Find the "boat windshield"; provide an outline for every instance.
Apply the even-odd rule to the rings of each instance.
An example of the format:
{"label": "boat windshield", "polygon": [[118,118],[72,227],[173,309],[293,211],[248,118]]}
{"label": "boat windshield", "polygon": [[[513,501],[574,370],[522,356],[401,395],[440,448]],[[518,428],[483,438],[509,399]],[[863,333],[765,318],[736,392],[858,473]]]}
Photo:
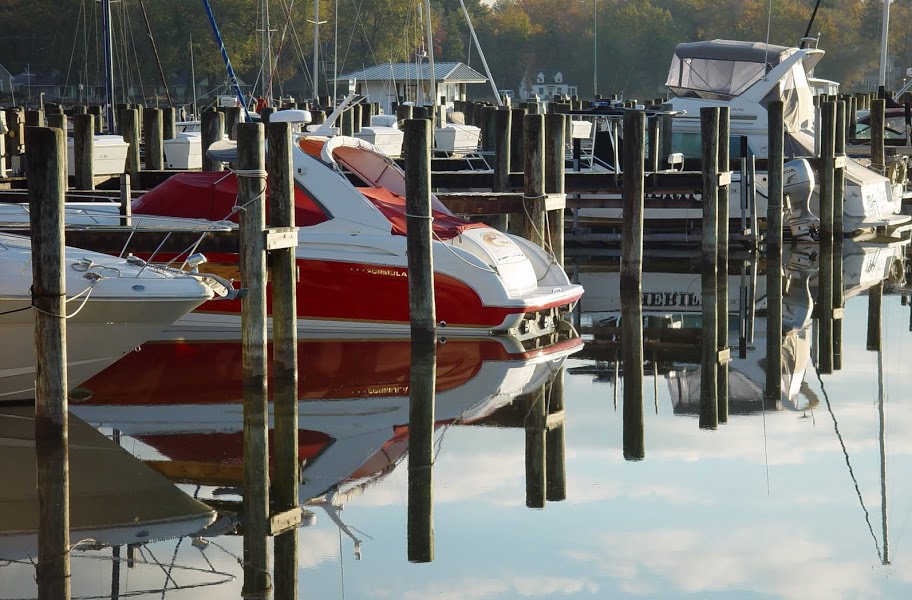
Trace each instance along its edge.
{"label": "boat windshield", "polygon": [[728,100],[740,95],[764,77],[767,72],[791,54],[791,48],[758,43],[722,40],[680,44],[676,47],[665,85],[678,97],[693,97],[714,100]]}

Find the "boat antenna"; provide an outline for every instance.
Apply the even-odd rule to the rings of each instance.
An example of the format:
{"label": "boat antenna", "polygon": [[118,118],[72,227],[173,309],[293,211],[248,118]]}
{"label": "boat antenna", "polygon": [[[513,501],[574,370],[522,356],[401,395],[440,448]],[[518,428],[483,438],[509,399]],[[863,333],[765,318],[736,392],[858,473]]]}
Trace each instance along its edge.
{"label": "boat antenna", "polygon": [[766,75],[769,70],[769,63],[768,59],[769,51],[769,45],[771,25],[772,5],[772,0],[769,0],[768,5],[768,19],[766,36],[766,40],[764,62],[764,80],[766,79]]}
{"label": "boat antenna", "polygon": [[821,3],[821,0],[817,0],[816,2],[800,45],[801,50],[802,49],[806,48],[810,40],[809,36],[819,7]]}
{"label": "boat antenna", "polygon": [[174,107],[167,80],[165,75],[152,31],[150,23],[148,18],[144,0],[140,0],[140,6],[147,32],[149,37],[161,80],[165,91],[169,107]]}

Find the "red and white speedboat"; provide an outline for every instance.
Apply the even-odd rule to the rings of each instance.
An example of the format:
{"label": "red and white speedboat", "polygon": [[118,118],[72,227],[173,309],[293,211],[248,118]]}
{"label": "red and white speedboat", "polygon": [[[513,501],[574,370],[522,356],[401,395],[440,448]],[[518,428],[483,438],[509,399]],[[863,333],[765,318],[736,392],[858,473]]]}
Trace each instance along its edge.
{"label": "red and white speedboat", "polygon": [[[296,189],[296,225],[300,228],[296,253],[299,272],[298,297],[299,327],[310,330],[350,328],[356,323],[362,332],[401,333],[408,330],[409,320],[406,243],[405,187],[403,171],[374,146],[360,139],[340,136],[329,138],[307,136],[298,138],[293,157]],[[440,333],[449,336],[488,334],[495,331],[527,336],[554,328],[555,319],[571,308],[583,293],[582,286],[571,284],[562,267],[546,251],[524,239],[503,233],[485,225],[460,220],[434,197],[433,210],[435,289]],[[236,175],[230,173],[184,173],[173,177],[134,202],[133,213],[221,220],[230,217],[237,198]],[[239,327],[239,301],[209,303],[180,322],[180,327],[233,328]],[[217,268],[220,263],[236,271],[236,255],[209,255],[208,269],[225,275],[231,272]],[[343,169],[351,174],[357,185],[341,173]]]}

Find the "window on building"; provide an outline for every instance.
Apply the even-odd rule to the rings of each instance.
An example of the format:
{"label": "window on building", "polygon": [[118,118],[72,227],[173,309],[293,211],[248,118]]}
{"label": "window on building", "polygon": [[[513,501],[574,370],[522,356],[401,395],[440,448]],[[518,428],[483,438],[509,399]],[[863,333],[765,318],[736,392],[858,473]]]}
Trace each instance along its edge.
{"label": "window on building", "polygon": [[538,83],[544,83],[544,78],[545,80],[544,74],[541,72],[539,72],[537,76],[536,81]]}
{"label": "window on building", "polygon": [[555,74],[554,78],[556,83],[562,83],[562,78],[563,80],[562,73],[559,72]]}

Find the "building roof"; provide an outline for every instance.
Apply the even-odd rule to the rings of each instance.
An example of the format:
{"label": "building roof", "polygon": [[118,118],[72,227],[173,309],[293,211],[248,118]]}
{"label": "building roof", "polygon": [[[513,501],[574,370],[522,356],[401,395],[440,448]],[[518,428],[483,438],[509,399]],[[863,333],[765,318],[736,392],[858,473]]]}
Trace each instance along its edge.
{"label": "building roof", "polygon": [[[429,65],[423,61],[420,66],[413,63],[404,63],[382,64],[341,75],[335,80],[342,81],[353,79],[360,81],[387,81],[394,80],[398,81],[415,80],[419,79],[426,80],[430,78],[430,72]],[[462,62],[435,62],[435,80],[453,83],[484,83],[488,81],[486,77]]]}

